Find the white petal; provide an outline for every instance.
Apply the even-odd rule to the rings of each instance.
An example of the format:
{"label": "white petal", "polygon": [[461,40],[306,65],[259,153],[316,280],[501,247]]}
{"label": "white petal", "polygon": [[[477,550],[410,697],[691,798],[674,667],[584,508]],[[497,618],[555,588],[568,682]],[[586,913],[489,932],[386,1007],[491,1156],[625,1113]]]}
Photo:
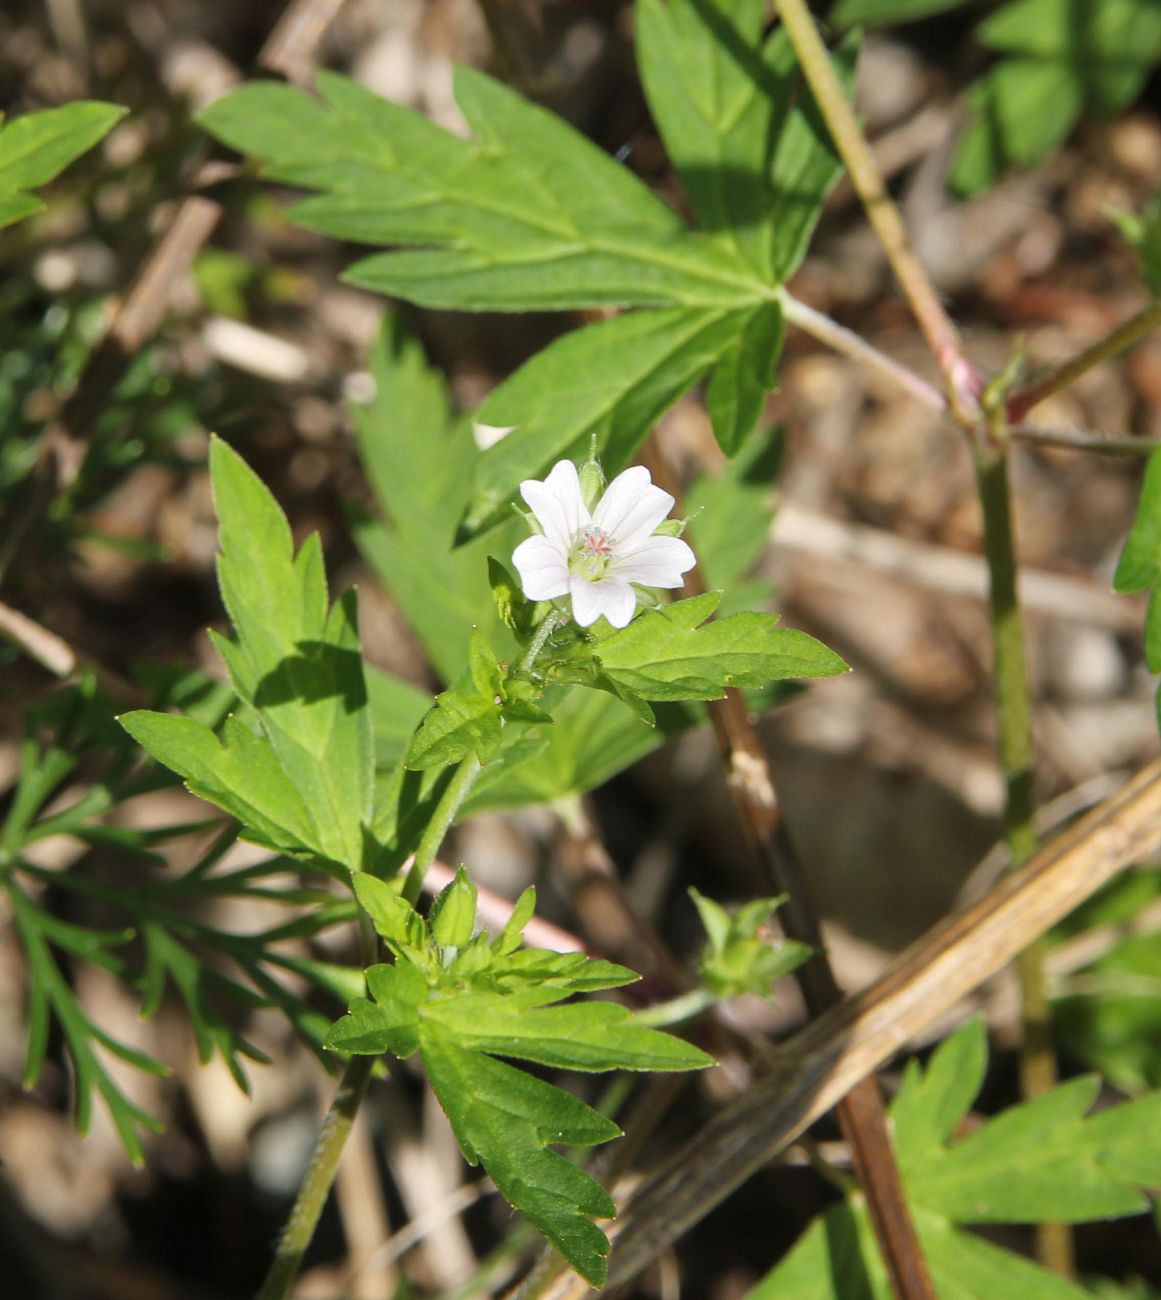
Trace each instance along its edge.
{"label": "white petal", "polygon": [[570,584],[572,599],[573,615],[579,626],[589,626],[603,614],[614,627],[624,627],[631,619],[636,607],[636,595],[628,584],[616,578],[607,577],[596,583],[591,583],[582,578],[573,577]]}
{"label": "white petal", "polygon": [[695,565],[696,559],[690,547],[681,539],[665,536],[652,536],[618,554],[610,567],[616,577],[624,581],[638,583],[645,586],[665,588],[676,588],[683,585],[682,575]]}
{"label": "white petal", "polygon": [[544,481],[526,480],[520,484],[521,494],[543,529],[545,536],[566,558],[582,525],[588,523],[589,517],[582,500],[577,469],[571,461],[560,461],[554,467]]}
{"label": "white petal", "polygon": [[612,481],[593,512],[593,523],[609,535],[615,550],[641,537],[648,537],[667,516],[675,504],[674,497],[652,484],[648,470],[642,466],[633,466],[623,472]]}
{"label": "white petal", "polygon": [[518,572],[524,593],[531,600],[544,600],[566,595],[569,590],[569,574],[566,561],[547,538],[534,535],[518,545],[513,552],[512,561]]}
{"label": "white petal", "polygon": [[618,577],[608,576],[599,585],[603,590],[603,611],[610,624],[617,628],[623,628],[632,620],[637,607],[637,596],[629,584]]}

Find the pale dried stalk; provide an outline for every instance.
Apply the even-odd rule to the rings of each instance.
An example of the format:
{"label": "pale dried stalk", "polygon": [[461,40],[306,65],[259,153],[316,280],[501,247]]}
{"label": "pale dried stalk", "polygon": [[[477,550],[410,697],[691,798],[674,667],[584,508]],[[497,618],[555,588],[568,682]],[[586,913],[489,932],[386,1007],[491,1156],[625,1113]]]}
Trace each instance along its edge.
{"label": "pale dried stalk", "polygon": [[[816,1019],[780,1049],[780,1066],[702,1128],[695,1139],[640,1184],[608,1231],[613,1243],[609,1286],[623,1286],[866,1077],[1122,870],[1161,851],[1161,762],[1158,758],[1127,785],[998,884],[973,907],[940,923],[902,954],[872,986]],[[540,1294],[556,1300],[578,1300],[593,1293],[577,1275],[566,1275]]]}

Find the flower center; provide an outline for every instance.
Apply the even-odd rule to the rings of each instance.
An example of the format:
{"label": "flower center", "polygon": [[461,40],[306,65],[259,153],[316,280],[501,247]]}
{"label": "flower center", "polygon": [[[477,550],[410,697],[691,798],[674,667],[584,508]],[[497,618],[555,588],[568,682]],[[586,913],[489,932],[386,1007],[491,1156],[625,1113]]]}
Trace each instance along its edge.
{"label": "flower center", "polygon": [[569,571],[575,576],[579,576],[591,582],[598,582],[604,577],[614,554],[613,548],[607,533],[591,526],[583,529],[578,535],[569,558]]}

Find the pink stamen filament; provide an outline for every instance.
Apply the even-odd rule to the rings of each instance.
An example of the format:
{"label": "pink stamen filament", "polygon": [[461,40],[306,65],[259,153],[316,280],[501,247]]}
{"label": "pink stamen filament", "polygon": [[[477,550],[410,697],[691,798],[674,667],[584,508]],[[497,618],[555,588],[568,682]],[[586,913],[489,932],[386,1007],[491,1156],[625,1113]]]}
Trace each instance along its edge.
{"label": "pink stamen filament", "polygon": [[613,549],[606,533],[595,530],[585,530],[582,535],[582,547],[586,555],[607,557],[613,555]]}

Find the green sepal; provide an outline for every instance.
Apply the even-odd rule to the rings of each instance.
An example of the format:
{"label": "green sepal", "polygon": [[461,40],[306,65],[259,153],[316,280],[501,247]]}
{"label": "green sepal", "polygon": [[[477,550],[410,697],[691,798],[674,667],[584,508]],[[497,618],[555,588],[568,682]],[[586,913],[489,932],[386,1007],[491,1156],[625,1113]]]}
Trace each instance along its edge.
{"label": "green sepal", "polygon": [[471,939],[475,922],[477,903],[477,890],[461,865],[452,881],[434,899],[428,920],[435,942],[442,948],[462,948]]}

